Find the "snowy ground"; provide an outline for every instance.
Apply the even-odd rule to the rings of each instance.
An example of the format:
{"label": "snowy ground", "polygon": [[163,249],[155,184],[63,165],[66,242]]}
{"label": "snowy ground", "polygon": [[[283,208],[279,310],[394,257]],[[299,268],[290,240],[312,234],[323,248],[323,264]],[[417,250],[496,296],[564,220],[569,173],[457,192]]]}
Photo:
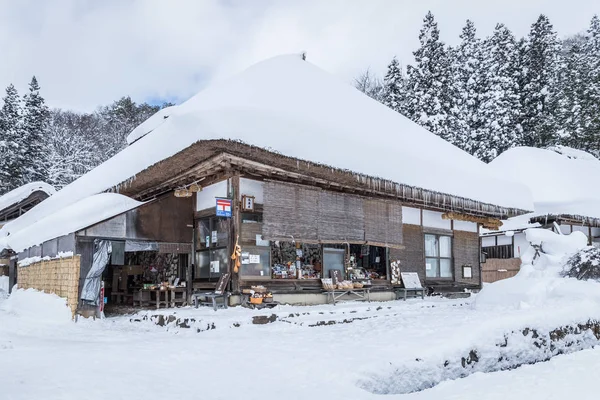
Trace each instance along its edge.
{"label": "snowy ground", "polygon": [[253,316],[271,315],[271,311],[255,311],[237,308],[214,312],[210,309],[161,310],[161,314],[168,315],[174,312],[182,319],[188,318],[191,328],[178,328],[172,323],[162,328],[138,315],[142,322],[130,322],[130,317],[109,318],[103,321],[71,323],[58,299],[40,293],[23,291],[0,304],[0,399],[77,399],[220,398],[269,399],[341,398],[352,399],[503,399],[509,396],[514,399],[595,398],[595,383],[600,365],[600,350],[586,350],[554,358],[550,361],[509,371],[483,374],[477,373],[462,379],[443,382],[434,388],[406,395],[377,395],[361,388],[392,378],[394,370],[418,362],[432,364],[463,354],[475,345],[481,348],[494,345],[509,330],[532,326],[544,329],[582,318],[599,317],[600,310],[584,303],[551,309],[495,310],[475,310],[470,301],[438,299],[380,303],[351,303],[334,306],[296,307],[283,306],[273,311],[278,317],[277,322],[260,325],[251,324]]}

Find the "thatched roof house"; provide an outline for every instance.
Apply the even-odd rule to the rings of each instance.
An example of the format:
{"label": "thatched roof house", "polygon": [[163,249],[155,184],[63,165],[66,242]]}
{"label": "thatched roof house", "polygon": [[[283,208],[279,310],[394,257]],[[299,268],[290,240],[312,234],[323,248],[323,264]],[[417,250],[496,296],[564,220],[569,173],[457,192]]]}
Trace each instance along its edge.
{"label": "thatched roof house", "polygon": [[[334,243],[351,245],[384,246],[371,261],[389,269],[389,259],[404,255],[388,253],[386,248],[401,249],[412,258],[406,263],[425,277],[448,260],[429,259],[422,240],[437,240],[437,235],[455,236],[454,258],[458,267],[468,264],[478,271],[479,258],[477,225],[498,226],[500,220],[532,210],[530,195],[524,186],[489,176],[485,164],[297,56],[293,55],[273,58],[255,65],[229,80],[212,86],[180,105],[160,111],[133,131],[127,148],[71,184],[21,218],[2,228],[0,235],[13,234],[32,224],[40,224],[51,215],[88,197],[103,192],[116,192],[139,201],[160,200],[191,184],[202,186],[205,190],[195,194],[193,210],[156,208],[155,212],[193,218],[193,225],[200,230],[201,218],[219,218],[208,214],[215,211],[202,206],[216,195],[233,198],[233,214],[226,249],[231,250],[236,236],[245,237],[249,247],[283,236],[307,243]],[[257,204],[251,236],[244,236],[244,222],[238,201],[251,190]],[[330,211],[345,221],[324,240],[316,223],[297,220],[303,215],[306,221],[319,219]],[[202,263],[202,246],[209,247],[200,231],[195,230],[193,263]],[[477,284],[478,275],[465,276],[447,269],[445,279],[462,280]],[[270,228],[262,231],[263,241],[259,240],[263,212]],[[140,227],[145,221],[126,218],[128,222]],[[382,224],[390,224],[389,229],[372,231]],[[38,245],[36,236],[29,238],[29,245]],[[397,231],[398,235],[385,237],[387,231]],[[414,238],[414,247],[402,242]],[[348,232],[353,229],[354,239],[350,240]],[[294,213],[295,221],[286,221]],[[244,281],[241,273],[238,285]],[[3,239],[11,244],[10,236]]]}

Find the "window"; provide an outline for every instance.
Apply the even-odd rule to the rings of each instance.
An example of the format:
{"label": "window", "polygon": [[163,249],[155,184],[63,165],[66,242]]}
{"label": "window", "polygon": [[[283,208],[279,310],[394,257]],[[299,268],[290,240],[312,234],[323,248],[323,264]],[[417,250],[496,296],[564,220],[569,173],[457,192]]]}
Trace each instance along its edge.
{"label": "window", "polygon": [[246,278],[270,278],[271,274],[270,247],[262,247],[244,246],[242,249],[242,264],[240,268],[240,275]]}
{"label": "window", "polygon": [[426,273],[426,278],[453,278],[452,248],[452,239],[450,236],[446,236],[430,234],[425,234],[425,251]]}
{"label": "window", "polygon": [[514,258],[514,248],[512,244],[502,245],[495,246],[483,247],[482,250],[486,255],[486,259],[505,259]]}

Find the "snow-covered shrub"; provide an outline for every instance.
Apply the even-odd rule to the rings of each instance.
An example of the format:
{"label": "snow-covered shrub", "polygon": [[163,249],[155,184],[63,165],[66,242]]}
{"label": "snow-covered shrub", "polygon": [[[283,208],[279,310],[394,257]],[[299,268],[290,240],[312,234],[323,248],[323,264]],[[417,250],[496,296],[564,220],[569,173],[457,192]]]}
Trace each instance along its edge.
{"label": "snow-covered shrub", "polygon": [[485,286],[477,296],[474,304],[476,308],[511,308],[546,307],[555,302],[572,301],[577,298],[596,301],[600,301],[600,289],[595,282],[589,282],[588,286],[583,282],[567,279],[562,275],[565,266],[569,259],[583,249],[587,249],[587,237],[581,232],[574,232],[569,235],[558,234],[549,230],[536,228],[526,230],[526,238],[532,244],[522,256],[522,264],[519,272],[515,277],[495,282]]}
{"label": "snow-covered shrub", "polygon": [[567,277],[575,278],[579,280],[591,280],[600,281],[600,249],[595,247],[587,247],[573,255],[567,262],[564,268],[562,275]]}

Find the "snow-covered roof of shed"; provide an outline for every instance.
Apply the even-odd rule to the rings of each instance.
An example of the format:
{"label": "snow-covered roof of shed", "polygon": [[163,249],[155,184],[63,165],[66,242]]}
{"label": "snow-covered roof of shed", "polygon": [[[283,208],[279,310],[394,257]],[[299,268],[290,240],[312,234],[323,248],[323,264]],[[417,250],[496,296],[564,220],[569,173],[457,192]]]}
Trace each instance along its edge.
{"label": "snow-covered roof of shed", "polygon": [[111,189],[149,167],[203,140],[224,139],[238,140],[289,156],[386,179],[399,183],[506,207],[531,210],[532,204],[527,188],[489,175],[485,164],[423,128],[296,55],[275,57],[259,63],[226,81],[211,86],[182,104],[158,113],[142,124],[145,128],[132,132],[131,145],[0,230],[0,235],[25,227],[39,219],[85,197]]}
{"label": "snow-covered roof of shed", "polygon": [[46,241],[75,232],[135,208],[143,204],[126,196],[113,193],[102,193],[87,197],[59,210],[52,214],[43,218],[11,235],[0,239],[0,246],[6,247],[6,244],[17,253],[30,247],[41,244]]}
{"label": "snow-covered roof of shed", "polygon": [[600,181],[600,161],[588,153],[562,146],[555,146],[547,149],[524,147],[518,147],[507,150],[491,162],[489,166],[495,173],[500,174],[506,178],[525,185],[530,188],[533,197],[535,216],[548,214],[559,215],[564,214],[600,218],[600,186],[594,183]]}
{"label": "snow-covered roof of shed", "polygon": [[47,183],[39,181],[41,182],[34,182],[23,185],[5,194],[0,197],[0,211],[1,211],[28,198],[33,192],[41,191],[45,193],[49,196],[53,195],[57,191],[54,187]]}

